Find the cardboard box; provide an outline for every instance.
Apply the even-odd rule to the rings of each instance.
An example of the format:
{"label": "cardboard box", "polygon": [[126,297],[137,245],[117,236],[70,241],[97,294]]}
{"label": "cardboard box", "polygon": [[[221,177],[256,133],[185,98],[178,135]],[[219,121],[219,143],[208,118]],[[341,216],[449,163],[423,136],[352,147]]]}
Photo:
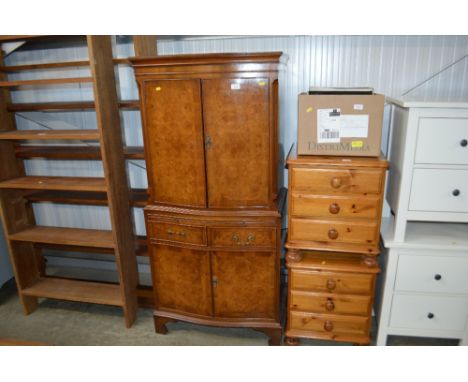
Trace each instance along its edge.
{"label": "cardboard box", "polygon": [[384,105],[384,96],[379,94],[312,94],[299,94],[298,136],[298,155],[365,156],[376,157],[380,156],[381,137]]}

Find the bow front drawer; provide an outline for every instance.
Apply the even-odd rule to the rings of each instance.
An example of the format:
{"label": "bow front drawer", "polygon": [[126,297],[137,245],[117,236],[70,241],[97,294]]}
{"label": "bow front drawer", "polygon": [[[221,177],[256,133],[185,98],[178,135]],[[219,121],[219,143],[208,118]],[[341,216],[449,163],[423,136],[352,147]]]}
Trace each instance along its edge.
{"label": "bow front drawer", "polygon": [[149,229],[149,239],[162,242],[172,242],[199,245],[206,245],[207,241],[206,236],[206,228],[203,226],[190,225],[178,224],[169,222],[149,221],[147,225]]}
{"label": "bow front drawer", "polygon": [[246,247],[264,247],[273,248],[276,244],[276,228],[240,227],[214,227],[209,229],[209,244],[213,246]]}

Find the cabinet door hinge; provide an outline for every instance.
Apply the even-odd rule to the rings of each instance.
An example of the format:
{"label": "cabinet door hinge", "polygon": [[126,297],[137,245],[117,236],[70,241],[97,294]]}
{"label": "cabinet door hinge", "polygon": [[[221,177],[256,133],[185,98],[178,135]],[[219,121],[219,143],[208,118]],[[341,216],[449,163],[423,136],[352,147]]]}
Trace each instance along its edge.
{"label": "cabinet door hinge", "polygon": [[217,287],[218,283],[218,278],[215,276],[213,276],[212,279],[212,286],[213,288]]}

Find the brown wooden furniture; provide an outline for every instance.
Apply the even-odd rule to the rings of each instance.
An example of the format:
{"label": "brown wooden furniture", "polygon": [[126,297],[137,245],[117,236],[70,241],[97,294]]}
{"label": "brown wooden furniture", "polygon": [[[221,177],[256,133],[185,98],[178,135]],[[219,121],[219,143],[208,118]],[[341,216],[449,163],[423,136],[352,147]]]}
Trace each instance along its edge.
{"label": "brown wooden furniture", "polygon": [[385,177],[388,161],[378,158],[311,156],[297,156],[294,147],[287,160],[289,172],[289,193],[288,238],[286,246],[291,252],[300,249],[353,252],[369,255],[369,260],[379,252],[380,227]]}
{"label": "brown wooden furniture", "polygon": [[[138,277],[136,259],[137,248],[142,248],[134,236],[129,204],[140,205],[146,199],[145,192],[129,192],[124,160],[130,157],[142,156],[142,150],[123,147],[120,123],[119,108],[138,108],[138,101],[118,101],[113,65],[129,61],[113,58],[111,36],[87,36],[86,41],[89,53],[89,61],[60,62],[14,66],[4,66],[0,61],[0,195],[1,213],[7,237],[20,300],[27,315],[37,307],[39,297],[43,297],[119,306],[123,308],[126,326],[130,327],[136,318]],[[69,250],[109,252],[114,254],[120,283],[114,284],[45,277],[40,252],[44,246]],[[108,205],[112,227],[111,231],[36,226],[31,203],[42,201],[73,204]],[[60,111],[96,109],[98,130],[46,130],[22,131],[16,130],[14,112],[21,111]],[[27,86],[44,86],[78,82],[93,82],[95,102],[73,102],[30,104],[11,104],[8,88]],[[40,177],[26,176],[22,160],[37,157],[56,159],[102,159],[104,170],[104,178],[54,177]],[[24,70],[33,70],[77,66],[90,66],[92,77],[22,81],[8,81],[7,74]],[[63,140],[98,141],[100,147],[32,146],[22,146],[21,141],[30,139],[40,141]],[[135,41],[135,51],[137,55],[156,54],[156,36],[138,36]],[[24,38],[42,38],[38,36],[0,36],[0,42]]]}
{"label": "brown wooden furniture", "polygon": [[297,256],[287,256],[288,278],[288,312],[285,342],[288,345],[297,345],[299,338],[321,339],[366,344],[370,343],[370,336],[371,316],[376,275],[379,271],[378,265],[368,265],[360,255],[345,253],[310,251],[297,251]]}
{"label": "brown wooden furniture", "polygon": [[253,54],[221,54],[166,56],[144,59],[131,59],[139,86],[144,131],[145,151],[149,182],[150,203],[145,212],[155,294],[155,325],[157,333],[167,333],[165,323],[171,320],[182,320],[198,324],[254,328],[270,335],[270,343],[278,344],[280,340],[279,299],[280,214],[278,210],[277,173],[278,159],[277,106],[280,53],[257,53]]}

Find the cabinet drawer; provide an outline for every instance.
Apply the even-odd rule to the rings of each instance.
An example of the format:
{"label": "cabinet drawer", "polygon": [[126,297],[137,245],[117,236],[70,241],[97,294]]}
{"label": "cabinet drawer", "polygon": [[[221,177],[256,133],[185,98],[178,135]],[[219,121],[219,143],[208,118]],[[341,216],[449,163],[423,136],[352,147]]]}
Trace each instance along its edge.
{"label": "cabinet drawer", "polygon": [[407,291],[437,293],[453,293],[468,294],[468,280],[467,276],[468,266],[468,258],[464,258],[443,256],[438,257],[434,256],[399,255],[398,266],[395,289],[399,291]]}
{"label": "cabinet drawer", "polygon": [[377,222],[371,221],[367,222],[339,221],[313,220],[292,218],[290,224],[290,241],[308,241],[331,242],[358,243],[364,243],[366,244],[378,242],[378,227]]}
{"label": "cabinet drawer", "polygon": [[436,330],[449,330],[464,331],[468,316],[468,298],[463,298],[443,296],[400,295],[396,293],[393,298],[390,325],[393,327]]}
{"label": "cabinet drawer", "polygon": [[322,333],[328,333],[332,336],[341,334],[358,335],[368,335],[369,325],[369,320],[367,317],[351,316],[327,315],[290,311],[289,316],[289,329],[305,331],[312,331]]}
{"label": "cabinet drawer", "polygon": [[352,169],[346,170],[320,169],[298,168],[292,168],[292,192],[320,193],[331,194],[329,193],[360,194],[379,194],[382,186],[382,171],[378,170],[356,170]]}
{"label": "cabinet drawer", "polygon": [[209,228],[209,244],[215,246],[235,246],[242,247],[246,246],[253,247],[274,247],[276,244],[276,228],[259,228],[255,227],[251,228],[229,227],[215,227],[213,228]]}
{"label": "cabinet drawer", "polygon": [[417,211],[449,212],[468,212],[468,170],[429,169],[415,169],[413,175],[410,202],[410,210]]}
{"label": "cabinet drawer", "polygon": [[314,293],[299,291],[291,291],[290,296],[289,308],[293,310],[298,310],[307,312],[322,313],[344,314],[368,316],[370,313],[371,304],[370,306],[371,296],[345,295],[338,295],[318,293]]}
{"label": "cabinet drawer", "polygon": [[164,222],[149,221],[148,223],[150,232],[149,233],[149,238],[160,241],[171,242],[176,242],[199,245],[206,245],[206,228],[203,226],[199,226],[187,225]]}
{"label": "cabinet drawer", "polygon": [[417,144],[415,159],[415,163],[442,164],[468,164],[468,118],[421,118],[419,122]]}
{"label": "cabinet drawer", "polygon": [[334,217],[357,218],[366,218],[375,219],[379,216],[380,208],[379,197],[375,196],[360,197],[338,196],[326,196],[297,194],[293,194],[291,200],[291,216],[319,217]]}
{"label": "cabinet drawer", "polygon": [[315,292],[323,292],[343,294],[360,294],[371,295],[373,284],[373,276],[364,274],[356,274],[332,272],[325,272],[293,269],[291,273],[291,290],[297,290]]}

